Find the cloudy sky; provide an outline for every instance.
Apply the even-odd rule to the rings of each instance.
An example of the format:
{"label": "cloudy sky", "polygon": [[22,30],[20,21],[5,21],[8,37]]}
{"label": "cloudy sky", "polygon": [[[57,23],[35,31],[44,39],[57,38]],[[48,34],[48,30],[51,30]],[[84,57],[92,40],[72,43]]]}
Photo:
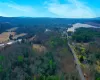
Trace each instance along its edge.
{"label": "cloudy sky", "polygon": [[53,17],[68,18],[87,18],[100,17],[100,0],[0,0],[0,16],[14,17],[18,17],[22,16],[27,17]]}

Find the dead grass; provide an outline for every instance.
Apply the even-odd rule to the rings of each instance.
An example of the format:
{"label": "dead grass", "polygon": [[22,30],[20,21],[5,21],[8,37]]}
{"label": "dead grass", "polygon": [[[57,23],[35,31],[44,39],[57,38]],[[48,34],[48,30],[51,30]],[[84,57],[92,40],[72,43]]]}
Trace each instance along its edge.
{"label": "dead grass", "polygon": [[0,43],[3,43],[9,40],[9,36],[12,35],[13,35],[13,39],[18,39],[16,38],[21,37],[27,35],[26,33],[23,33],[16,35],[16,32],[2,32],[4,33],[0,34]]}
{"label": "dead grass", "polygon": [[14,32],[2,32],[4,33],[0,34],[0,43],[5,42],[8,40],[9,40],[9,36],[10,34],[14,36],[16,33]]}
{"label": "dead grass", "polygon": [[46,47],[43,46],[39,44],[33,44],[33,49],[38,52],[40,52],[38,53],[46,52]]}

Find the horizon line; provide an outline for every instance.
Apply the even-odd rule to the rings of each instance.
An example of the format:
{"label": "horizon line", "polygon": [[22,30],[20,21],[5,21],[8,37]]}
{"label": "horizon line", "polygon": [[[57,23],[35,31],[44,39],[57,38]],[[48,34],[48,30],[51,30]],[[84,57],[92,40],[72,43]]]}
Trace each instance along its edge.
{"label": "horizon line", "polygon": [[[1,17],[14,18],[64,18],[64,17],[36,17],[24,16],[0,16]],[[65,19],[89,19],[100,18],[100,17],[96,17],[86,18],[66,18],[66,16]]]}

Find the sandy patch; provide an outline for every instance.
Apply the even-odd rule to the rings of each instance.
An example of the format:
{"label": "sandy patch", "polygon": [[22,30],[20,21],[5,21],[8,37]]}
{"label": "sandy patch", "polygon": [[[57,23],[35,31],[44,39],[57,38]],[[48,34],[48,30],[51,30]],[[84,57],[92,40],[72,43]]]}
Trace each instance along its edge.
{"label": "sandy patch", "polygon": [[46,52],[46,47],[43,46],[38,44],[33,44],[33,49],[41,53],[42,52]]}

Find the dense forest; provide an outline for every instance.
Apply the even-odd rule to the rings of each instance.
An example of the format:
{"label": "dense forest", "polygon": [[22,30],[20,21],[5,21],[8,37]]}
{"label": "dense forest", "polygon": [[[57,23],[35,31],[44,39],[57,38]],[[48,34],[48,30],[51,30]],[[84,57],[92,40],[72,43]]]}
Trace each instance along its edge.
{"label": "dense forest", "polygon": [[89,42],[95,40],[96,37],[100,37],[100,29],[98,27],[97,29],[93,28],[79,28],[79,30],[78,28],[72,37],[73,39],[74,40],[78,42]]}
{"label": "dense forest", "polygon": [[11,27],[15,27],[11,25],[12,24],[6,23],[0,23],[0,34],[8,29],[13,28]]}
{"label": "dense forest", "polygon": [[38,18],[26,17],[2,17],[1,15],[0,20],[0,22],[8,22],[15,25],[20,24],[25,25],[29,25],[27,26],[31,25],[29,26],[38,25],[36,24],[41,25],[45,25],[49,26],[54,25],[55,26],[56,25],[61,27],[62,26],[66,26],[68,24],[73,24],[79,22],[80,23],[84,23],[91,22],[100,23],[100,19],[98,18],[99,19],[95,18],[87,18],[83,19],[79,18],[72,19],[74,18],[70,19],[72,18],[54,18],[42,17]]}
{"label": "dense forest", "polygon": [[3,80],[45,80],[69,80],[67,79],[74,80],[79,80],[78,72],[77,71],[74,64],[73,57],[69,49],[68,50],[67,40],[66,38],[62,38],[61,36],[62,35],[57,32],[42,32],[41,34],[37,34],[35,40],[31,40],[31,42],[28,38],[26,41],[26,39],[20,43],[17,43],[10,46],[8,46],[4,48],[0,51],[0,79]]}

